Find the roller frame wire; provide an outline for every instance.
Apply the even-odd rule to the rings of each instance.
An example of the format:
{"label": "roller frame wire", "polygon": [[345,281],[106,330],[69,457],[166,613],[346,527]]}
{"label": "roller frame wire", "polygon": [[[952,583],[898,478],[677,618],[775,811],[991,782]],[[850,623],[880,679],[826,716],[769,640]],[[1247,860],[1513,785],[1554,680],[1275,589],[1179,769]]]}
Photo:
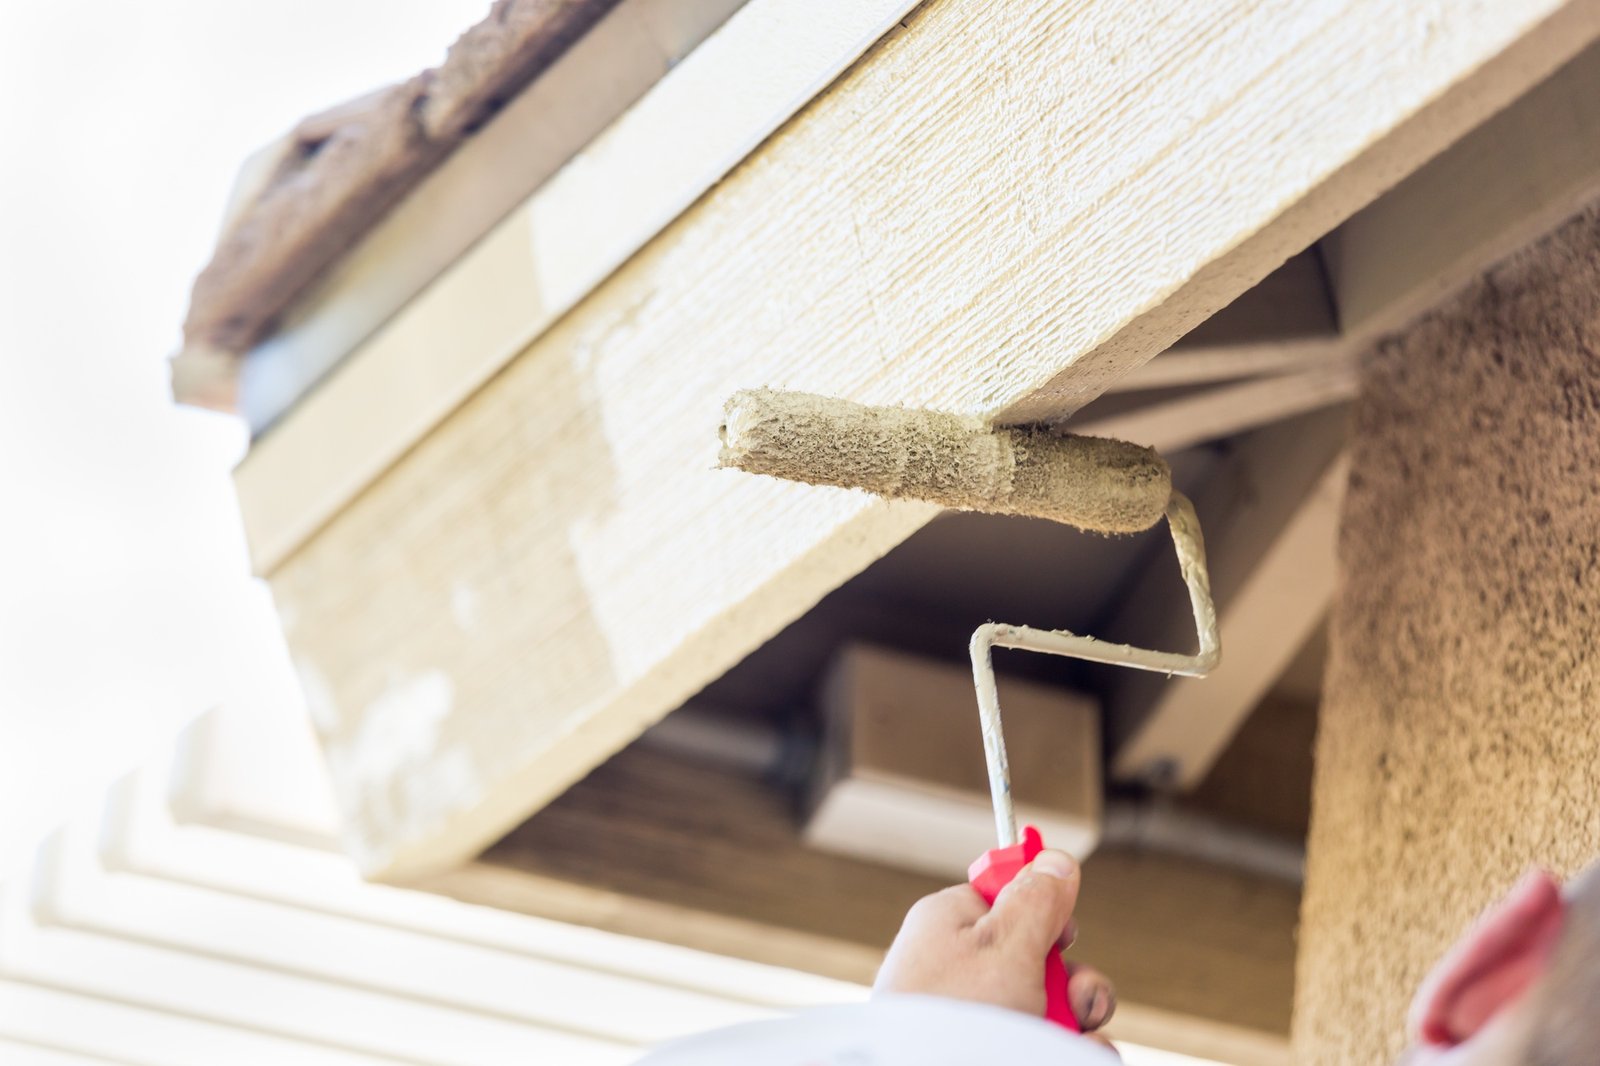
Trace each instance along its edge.
{"label": "roller frame wire", "polygon": [[976,629],[969,645],[999,845],[1006,848],[1019,842],[992,653],[996,647],[1026,650],[1173,675],[1204,677],[1220,661],[1220,640],[1199,522],[1190,500],[1174,489],[1164,510],[1197,627],[1198,652],[1192,656],[1107,642],[1061,630],[1048,630],[989,622]]}

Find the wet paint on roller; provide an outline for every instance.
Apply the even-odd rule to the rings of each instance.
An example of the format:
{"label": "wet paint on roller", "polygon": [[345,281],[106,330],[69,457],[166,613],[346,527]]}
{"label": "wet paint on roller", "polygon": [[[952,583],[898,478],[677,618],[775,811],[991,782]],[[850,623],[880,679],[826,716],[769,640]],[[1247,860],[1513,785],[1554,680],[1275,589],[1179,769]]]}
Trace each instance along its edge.
{"label": "wet paint on roller", "polygon": [[940,412],[868,405],[806,393],[756,389],[736,392],[726,404],[719,465],[811,484],[864,489],[890,499],[918,499],[961,510],[1041,517],[1100,533],[1131,533],[1150,528],[1163,517],[1171,491],[1171,469],[1154,450],[1115,440],[1052,433],[1039,428],[994,428],[980,418]]}

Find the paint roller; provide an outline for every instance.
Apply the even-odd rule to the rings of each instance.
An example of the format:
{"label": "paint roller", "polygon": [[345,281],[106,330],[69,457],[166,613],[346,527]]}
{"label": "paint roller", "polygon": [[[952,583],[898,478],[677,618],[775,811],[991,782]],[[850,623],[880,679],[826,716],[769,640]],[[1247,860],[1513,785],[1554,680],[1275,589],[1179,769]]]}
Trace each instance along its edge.
{"label": "paint roller", "polygon": [[[1044,518],[1102,534],[1138,533],[1166,518],[1197,627],[1198,651],[1192,655],[1143,649],[1058,630],[992,623],[978,627],[969,645],[999,844],[972,864],[968,879],[991,905],[1001,889],[1044,847],[1037,830],[1030,826],[1018,837],[992,655],[995,646],[1027,650],[1176,675],[1202,677],[1217,665],[1221,651],[1199,523],[1191,503],[1172,487],[1170,468],[1153,449],[1117,440],[1058,433],[1046,427],[996,427],[980,418],[943,412],[869,405],[800,392],[756,388],[735,393],[727,402],[720,431],[719,466],[815,485],[862,489],[890,499],[916,499],[959,510]],[[1077,1032],[1080,1028],[1067,1001],[1068,973],[1055,952],[1046,959],[1047,1018]]]}

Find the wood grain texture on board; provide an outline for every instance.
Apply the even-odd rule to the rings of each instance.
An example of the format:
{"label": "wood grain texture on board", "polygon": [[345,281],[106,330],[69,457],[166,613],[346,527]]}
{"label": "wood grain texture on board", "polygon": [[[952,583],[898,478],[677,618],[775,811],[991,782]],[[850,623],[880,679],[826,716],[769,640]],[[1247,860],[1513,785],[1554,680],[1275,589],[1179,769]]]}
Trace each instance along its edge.
{"label": "wood grain texture on board", "polygon": [[[821,852],[802,845],[793,801],[780,791],[735,773],[690,764],[637,746],[620,753],[488,851],[478,862],[428,880],[426,887],[492,906],[639,935],[868,983],[909,905],[946,882],[894,868]],[[1106,849],[1088,859],[1078,914],[1083,932],[1075,956],[1113,971],[1120,995],[1129,1002],[1270,1035],[1288,1032],[1298,887],[1158,854]]]}
{"label": "wood grain texture on board", "polygon": [[397,878],[461,861],[541,805],[930,517],[932,511],[711,471],[721,400],[738,387],[766,385],[1023,419],[1063,416],[1170,343],[1562,61],[1600,30],[1594,3],[1355,0],[1319,5],[1148,3],[938,0],[923,7],[717,188],[518,357],[276,569],[271,578],[349,821],[348,844],[369,874]]}

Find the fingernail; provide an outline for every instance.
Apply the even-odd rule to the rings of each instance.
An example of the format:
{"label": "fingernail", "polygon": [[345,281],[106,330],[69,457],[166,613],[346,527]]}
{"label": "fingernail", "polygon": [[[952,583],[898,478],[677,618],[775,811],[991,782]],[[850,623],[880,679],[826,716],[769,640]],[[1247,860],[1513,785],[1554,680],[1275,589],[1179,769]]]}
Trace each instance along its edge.
{"label": "fingernail", "polygon": [[1108,998],[1106,992],[1102,989],[1097,989],[1092,998],[1088,1016],[1085,1021],[1094,1027],[1104,1023],[1105,1019]]}
{"label": "fingernail", "polygon": [[1032,861],[1031,868],[1041,874],[1065,880],[1076,875],[1078,868],[1077,863],[1067,854],[1053,850],[1044,850]]}

